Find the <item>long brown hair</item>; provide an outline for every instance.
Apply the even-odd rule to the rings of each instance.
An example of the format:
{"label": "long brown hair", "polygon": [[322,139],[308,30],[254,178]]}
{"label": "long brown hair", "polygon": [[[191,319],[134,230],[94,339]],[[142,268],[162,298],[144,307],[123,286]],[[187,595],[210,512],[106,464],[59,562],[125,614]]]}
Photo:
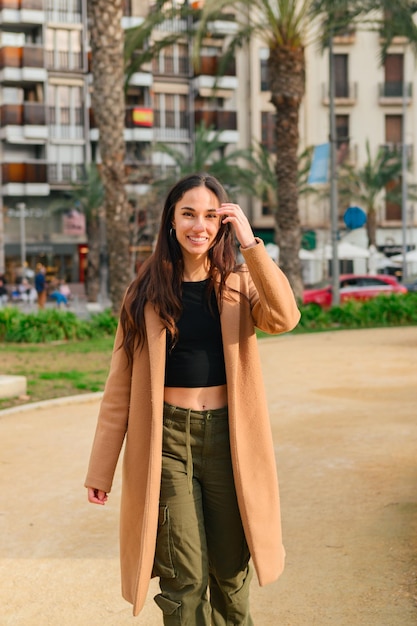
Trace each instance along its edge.
{"label": "long brown hair", "polygon": [[[154,252],[141,267],[139,272],[128,288],[122,305],[120,318],[123,334],[123,347],[130,362],[132,361],[134,349],[142,347],[145,338],[144,309],[147,302],[151,303],[175,342],[177,334],[176,321],[179,317],[182,309],[181,297],[184,266],[182,252],[172,227],[175,206],[187,191],[202,185],[215,194],[220,204],[227,202],[227,194],[218,180],[212,176],[202,173],[196,173],[184,177],[173,186],[167,196],[162,213],[160,227]],[[210,291],[214,286],[214,276],[219,282],[219,303],[224,291],[226,278],[236,267],[236,251],[233,231],[229,223],[221,224],[213,245],[208,252],[209,263]]]}

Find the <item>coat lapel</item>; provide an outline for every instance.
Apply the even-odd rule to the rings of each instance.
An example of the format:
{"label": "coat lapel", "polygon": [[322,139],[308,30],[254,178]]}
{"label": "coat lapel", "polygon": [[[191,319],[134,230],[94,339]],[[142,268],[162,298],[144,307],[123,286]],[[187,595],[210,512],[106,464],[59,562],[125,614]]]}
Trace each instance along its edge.
{"label": "coat lapel", "polygon": [[[238,298],[233,297],[232,291],[232,297],[224,296],[220,308],[221,311],[220,316],[223,346],[227,376],[228,390],[234,388],[237,381],[235,380],[237,371],[236,364],[238,360],[239,352],[240,320],[240,308]],[[231,274],[227,281],[227,286],[236,291],[240,291],[239,279],[235,274]]]}
{"label": "coat lapel", "polygon": [[159,317],[151,304],[146,303],[144,313],[149,356],[151,387],[150,391],[153,405],[152,407],[153,415],[162,415],[164,377],[166,349],[165,345],[166,339],[166,331]]}

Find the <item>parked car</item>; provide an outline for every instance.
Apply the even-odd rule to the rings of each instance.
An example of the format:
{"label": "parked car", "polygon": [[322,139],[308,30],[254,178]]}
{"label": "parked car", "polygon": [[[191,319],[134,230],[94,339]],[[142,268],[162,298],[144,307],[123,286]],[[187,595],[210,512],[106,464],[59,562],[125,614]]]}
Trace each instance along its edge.
{"label": "parked car", "polygon": [[[396,293],[400,294],[407,293],[407,288],[399,283],[395,276],[387,275],[362,275],[346,274],[340,276],[340,302],[342,303],[348,300],[358,300],[362,301],[370,299],[382,294],[387,294]],[[315,303],[323,307],[330,307],[332,303],[332,287],[330,284],[319,288],[313,288],[304,290],[303,299],[303,304],[308,304]]]}

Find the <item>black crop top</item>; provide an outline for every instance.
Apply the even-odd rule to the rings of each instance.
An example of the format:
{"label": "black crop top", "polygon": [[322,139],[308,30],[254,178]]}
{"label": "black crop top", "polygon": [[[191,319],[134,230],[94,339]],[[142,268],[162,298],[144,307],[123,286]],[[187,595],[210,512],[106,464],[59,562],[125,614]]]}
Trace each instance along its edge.
{"label": "black crop top", "polygon": [[208,279],[197,282],[184,282],[182,297],[183,310],[180,318],[177,323],[178,333],[178,340],[173,349],[169,333],[167,333],[166,365],[165,374],[165,387],[204,387],[222,385],[226,383],[226,378],[219,312],[214,289],[211,295],[210,308],[207,301],[206,292]]}

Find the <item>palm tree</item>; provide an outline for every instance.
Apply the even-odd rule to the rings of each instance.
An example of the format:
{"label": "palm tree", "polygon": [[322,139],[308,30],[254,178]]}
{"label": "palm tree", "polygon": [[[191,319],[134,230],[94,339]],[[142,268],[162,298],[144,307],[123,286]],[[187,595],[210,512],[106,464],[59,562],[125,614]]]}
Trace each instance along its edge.
{"label": "palm tree", "polygon": [[[377,214],[380,204],[383,200],[383,192],[385,192],[385,200],[396,202],[401,202],[401,187],[400,183],[402,172],[402,161],[398,154],[381,147],[373,157],[371,153],[368,140],[366,146],[367,159],[365,164],[359,169],[347,164],[340,169],[339,180],[340,192],[341,196],[358,202],[367,214],[367,224],[368,246],[376,245]],[[415,199],[415,186],[409,184],[408,193],[410,198]]]}
{"label": "palm tree", "polygon": [[195,130],[195,135],[193,141],[193,151],[191,156],[186,155],[180,150],[168,144],[156,144],[155,150],[168,155],[173,162],[173,166],[167,176],[155,182],[154,185],[165,193],[172,184],[180,177],[196,171],[206,171],[220,180],[232,196],[238,193],[252,193],[254,189],[254,174],[252,170],[243,166],[242,160],[249,161],[250,157],[250,150],[234,150],[227,153],[225,149],[225,145],[221,140],[221,130],[215,130],[213,126],[206,127],[203,121]]}
{"label": "palm tree", "polygon": [[[277,184],[275,157],[262,143],[254,142],[249,160],[255,179],[253,195],[264,200],[270,212],[275,215],[277,211],[279,202],[279,192]],[[298,157],[297,184],[299,196],[317,192],[316,188],[308,184],[308,178],[312,161],[313,147],[307,147]]]}
{"label": "palm tree", "polygon": [[[331,36],[343,30],[360,17],[366,28],[377,30],[381,35],[381,55],[385,53],[394,36],[401,34],[407,36],[412,43],[417,43],[417,28],[413,21],[413,14],[417,9],[415,2],[410,3],[405,0],[204,0],[202,9],[195,12],[187,3],[181,4],[168,3],[164,0],[157,0],[149,17],[139,28],[130,31],[125,53],[131,60],[129,71],[134,71],[165,45],[164,40],[160,38],[154,43],[151,38],[153,29],[165,20],[180,17],[189,22],[189,36],[193,38],[194,60],[198,63],[199,52],[204,39],[210,34],[210,24],[226,12],[234,12],[237,28],[219,65],[219,73],[226,67],[230,58],[235,56],[236,50],[254,37],[259,38],[269,48],[269,75],[271,98],[276,110],[276,148],[280,158],[276,160],[275,169],[279,198],[275,216],[277,227],[277,240],[280,247],[280,264],[290,281],[297,297],[301,298],[303,289],[299,256],[301,241],[301,230],[298,203],[299,190],[297,184],[299,129],[299,112],[305,89],[305,47],[308,42],[311,21],[320,18],[320,32],[323,45],[327,45]],[[166,38],[166,46],[170,44],[180,36],[171,34]]]}
{"label": "palm tree", "polygon": [[125,153],[124,130],[125,109],[124,88],[124,34],[121,23],[122,13],[122,0],[91,0],[87,3],[90,26],[93,83],[92,104],[95,119],[99,132],[99,148],[101,160],[100,172],[105,192],[104,205],[107,232],[111,233],[108,242],[109,266],[109,293],[113,311],[117,313],[127,285],[131,278],[129,251],[129,225],[130,209],[125,188]]}
{"label": "palm tree", "polygon": [[386,51],[393,37],[404,33],[412,42],[417,42],[417,27],[413,24],[412,14],[417,8],[402,0],[206,0],[201,13],[194,51],[197,57],[201,43],[209,30],[209,24],[226,10],[233,9],[236,16],[237,30],[228,47],[222,66],[226,65],[229,58],[234,55],[238,48],[255,36],[265,43],[269,50],[268,72],[271,100],[276,110],[276,150],[280,157],[276,162],[275,169],[279,194],[279,200],[275,215],[277,227],[277,242],[280,248],[280,265],[289,279],[297,298],[301,299],[303,289],[299,251],[301,243],[301,229],[298,205],[298,190],[297,183],[299,132],[299,112],[305,91],[305,47],[308,41],[309,22],[317,18],[321,19],[321,37],[324,46],[332,35],[344,29],[356,19],[368,16],[367,27],[378,29],[383,37],[382,54]]}

